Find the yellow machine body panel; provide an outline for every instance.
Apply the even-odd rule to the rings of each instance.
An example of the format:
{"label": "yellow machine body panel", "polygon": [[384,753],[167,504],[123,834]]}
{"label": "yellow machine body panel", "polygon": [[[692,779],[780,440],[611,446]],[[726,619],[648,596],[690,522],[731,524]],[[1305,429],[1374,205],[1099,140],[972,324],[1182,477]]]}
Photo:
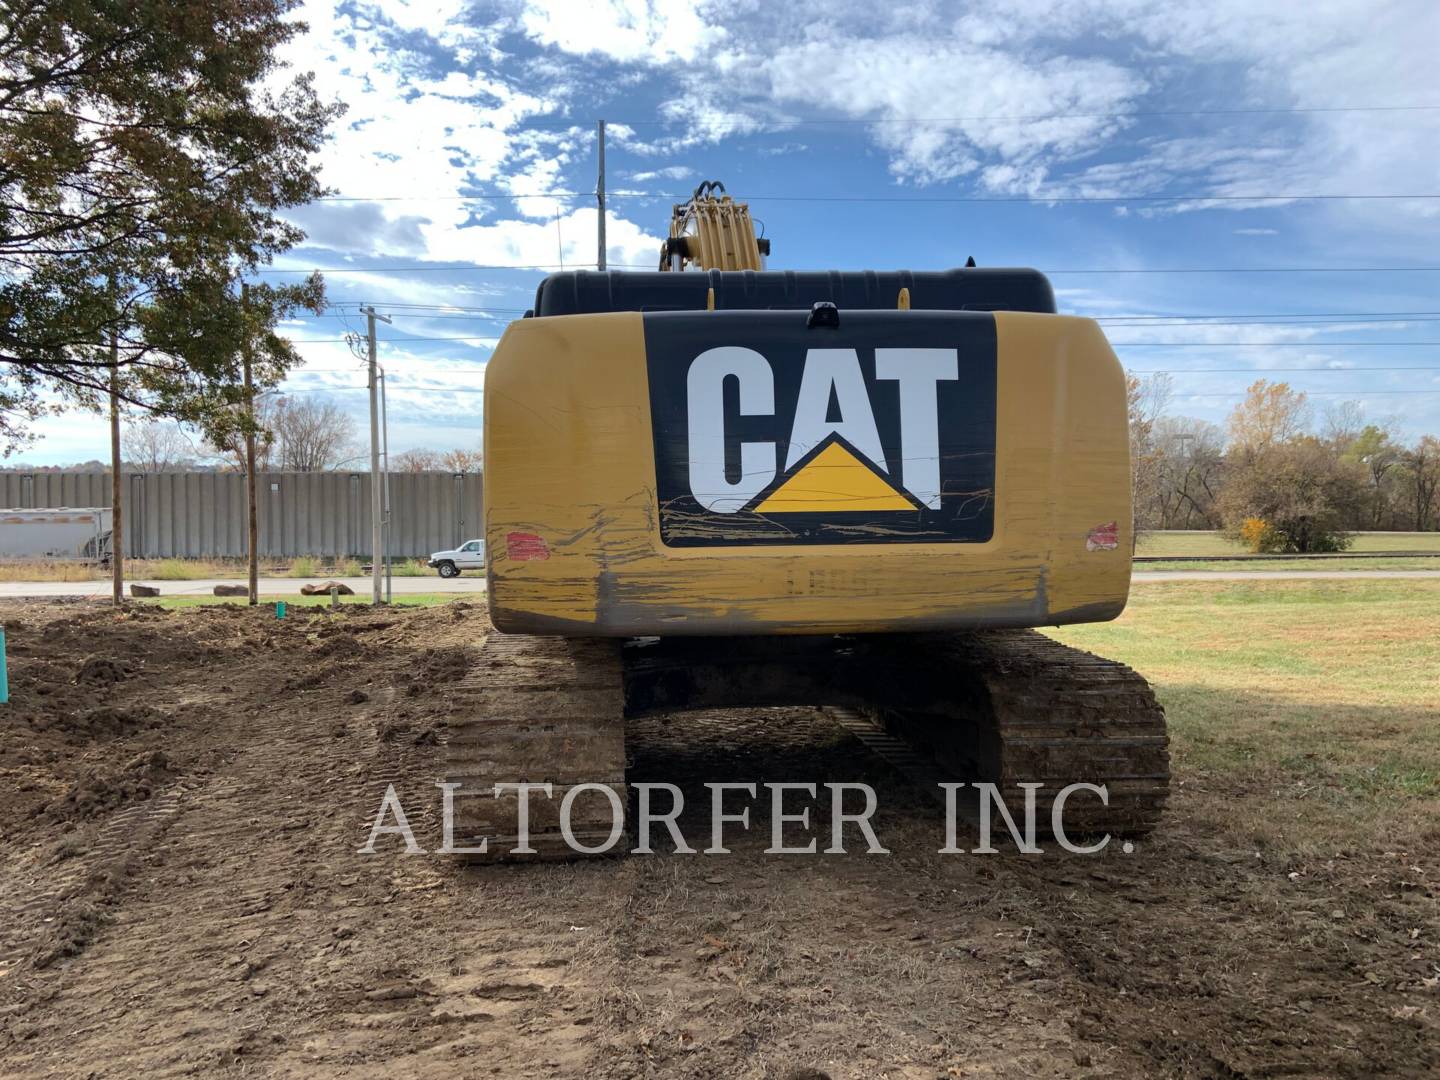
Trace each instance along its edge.
{"label": "yellow machine body panel", "polygon": [[[1130,471],[1123,371],[1098,326],[1089,319],[1048,314],[886,312],[867,337],[866,319],[845,313],[840,331],[805,327],[806,311],[803,312],[604,313],[521,319],[508,328],[485,373],[485,516],[491,617],[505,632],[605,636],[875,632],[1051,625],[1112,619],[1124,608],[1130,580]],[[947,451],[961,479],[937,479],[925,438],[948,448],[945,416],[926,420],[925,405],[981,402],[957,438],[986,433]],[[730,345],[766,318],[787,335],[793,387],[765,387],[766,344]],[[928,317],[920,341],[960,341],[956,349],[886,349],[895,321]],[[672,468],[665,430],[672,414],[691,427],[674,452],[690,460]],[[651,400],[663,380],[680,396],[713,387],[710,404]],[[993,342],[993,368],[981,356],[970,376],[968,334]],[[875,412],[867,422],[853,375],[859,363]],[[893,418],[909,409],[909,427],[897,428]],[[715,489],[698,495],[682,490],[691,483]]]}

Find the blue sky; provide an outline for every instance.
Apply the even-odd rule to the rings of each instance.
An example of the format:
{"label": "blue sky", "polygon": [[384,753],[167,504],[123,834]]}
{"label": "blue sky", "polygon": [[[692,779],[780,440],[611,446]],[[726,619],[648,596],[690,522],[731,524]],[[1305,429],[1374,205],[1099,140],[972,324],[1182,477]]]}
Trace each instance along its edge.
{"label": "blue sky", "polygon": [[[1272,377],[1312,392],[1318,419],[1327,404],[1357,399],[1370,419],[1392,421],[1406,438],[1440,430],[1440,344],[1440,304],[1440,247],[1440,198],[1255,199],[1275,195],[1440,195],[1440,99],[1432,53],[1440,37],[1440,7],[1433,0],[1163,3],[1128,0],[785,4],[755,1],[535,0],[312,3],[297,13],[311,28],[285,51],[293,71],[314,71],[320,94],[349,105],[323,155],[323,177],[340,197],[295,212],[311,239],[276,265],[282,270],[326,269],[335,310],[292,326],[307,362],[286,389],[329,395],[364,420],[363,372],[340,337],[364,324],[355,304],[368,301],[396,315],[380,351],[390,377],[390,449],[479,447],[483,366],[504,323],[528,306],[543,270],[452,270],[445,266],[594,265],[596,221],[593,197],[501,198],[595,188],[595,119],[607,118],[611,265],[653,267],[674,196],[713,176],[750,204],[773,241],[772,268],[942,268],[961,264],[1030,265],[1052,273],[1062,310],[1102,317],[1127,368],[1175,371],[1171,412],[1220,422],[1253,378]],[[50,464],[106,455],[105,423],[86,417],[47,421],[25,461]],[[1368,268],[1385,272],[1159,273],[1155,270]]]}

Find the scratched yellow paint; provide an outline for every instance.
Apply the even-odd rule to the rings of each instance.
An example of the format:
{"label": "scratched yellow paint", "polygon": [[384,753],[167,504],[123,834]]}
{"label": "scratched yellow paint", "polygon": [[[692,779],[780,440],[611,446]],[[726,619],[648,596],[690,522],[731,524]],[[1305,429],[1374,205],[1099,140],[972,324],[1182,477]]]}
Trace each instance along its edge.
{"label": "scratched yellow paint", "polygon": [[[1100,621],[1119,614],[1128,593],[1131,516],[1125,394],[1122,371],[1098,326],[1091,320],[1055,315],[997,313],[998,360],[995,529],[989,542],[774,547],[770,546],[667,548],[660,542],[642,315],[622,313],[524,319],[510,325],[487,368],[485,388],[485,517],[492,619],[503,631],[602,635],[862,632]],[[513,532],[543,539],[548,558],[511,559],[507,539]],[[1112,550],[1086,550],[1091,529],[1118,521],[1121,543]],[[521,540],[515,551],[534,555],[534,546]]]}
{"label": "scratched yellow paint", "polygon": [[789,513],[800,512],[914,510],[913,504],[850,452],[838,444],[832,443],[786,480],[756,507],[758,513]]}

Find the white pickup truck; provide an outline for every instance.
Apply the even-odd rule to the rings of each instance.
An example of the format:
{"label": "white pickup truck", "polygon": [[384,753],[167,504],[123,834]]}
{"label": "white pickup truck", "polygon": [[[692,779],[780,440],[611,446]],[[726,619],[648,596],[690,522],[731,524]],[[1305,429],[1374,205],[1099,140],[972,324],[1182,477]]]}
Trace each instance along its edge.
{"label": "white pickup truck", "polygon": [[475,539],[466,542],[454,549],[432,553],[427,562],[428,566],[435,569],[442,578],[452,578],[458,576],[464,570],[485,568],[485,540]]}

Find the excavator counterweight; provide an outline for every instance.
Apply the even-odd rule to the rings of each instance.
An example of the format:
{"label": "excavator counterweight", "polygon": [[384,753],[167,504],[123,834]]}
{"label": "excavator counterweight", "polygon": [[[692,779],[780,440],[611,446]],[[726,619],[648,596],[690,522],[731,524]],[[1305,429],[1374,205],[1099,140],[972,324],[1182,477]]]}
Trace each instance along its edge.
{"label": "excavator counterweight", "polygon": [[[613,849],[615,807],[626,808],[624,720],[692,710],[810,705],[862,713],[959,780],[992,781],[1008,796],[1036,792],[1044,810],[1069,784],[1092,784],[1100,793],[1065,804],[1071,831],[1145,832],[1157,823],[1169,789],[1165,716],[1145,681],[1126,666],[1063,647],[1031,628],[1112,619],[1125,607],[1130,579],[1130,470],[1123,371],[1094,321],[1057,314],[1049,281],[1033,270],[970,267],[940,272],[767,272],[747,207],[710,181],[674,210],[658,273],[556,273],[540,284],[532,314],[508,327],[486,370],[484,519],[492,632],[450,718],[450,780],[458,784],[456,842],[503,859],[516,845],[519,802],[497,784],[550,783],[551,799],[532,801],[529,825],[536,854],[569,858]],[[557,806],[565,805],[577,844],[560,836]]]}

